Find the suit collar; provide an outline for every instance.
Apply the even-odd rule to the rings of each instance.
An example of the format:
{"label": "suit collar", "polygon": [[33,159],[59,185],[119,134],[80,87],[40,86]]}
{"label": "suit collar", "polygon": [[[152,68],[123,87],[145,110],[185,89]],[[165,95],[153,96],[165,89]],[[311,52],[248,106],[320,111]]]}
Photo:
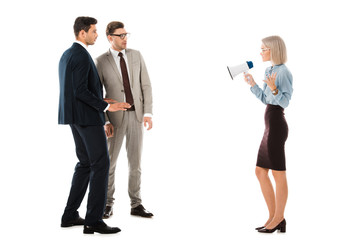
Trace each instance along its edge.
{"label": "suit collar", "polygon": [[87,50],[88,50],[88,46],[82,42],[77,40],[73,43],[76,43],[80,45]]}
{"label": "suit collar", "polygon": [[75,42],[74,42],[72,46],[72,48],[76,48],[80,50],[80,51],[84,51],[88,56],[91,60],[91,62],[93,62],[92,57],[87,49],[80,44],[81,43]]}

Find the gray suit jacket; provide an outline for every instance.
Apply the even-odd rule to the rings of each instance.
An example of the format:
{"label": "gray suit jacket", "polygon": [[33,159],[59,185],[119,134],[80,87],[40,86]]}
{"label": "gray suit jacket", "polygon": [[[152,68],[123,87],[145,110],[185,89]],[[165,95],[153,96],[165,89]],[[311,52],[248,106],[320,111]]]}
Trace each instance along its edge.
{"label": "gray suit jacket", "polygon": [[[125,49],[128,62],[129,78],[131,88],[134,101],[136,116],[138,121],[142,123],[143,119],[144,113],[152,113],[152,88],[145,63],[140,52],[132,49]],[[110,50],[107,51],[107,52],[99,56],[95,61],[101,82],[105,88],[106,94],[105,98],[111,98],[120,102],[125,102],[125,94],[123,85],[123,81]],[[105,114],[106,120],[113,124],[115,127],[119,127],[123,118],[124,111],[119,111],[117,112],[108,112]]]}

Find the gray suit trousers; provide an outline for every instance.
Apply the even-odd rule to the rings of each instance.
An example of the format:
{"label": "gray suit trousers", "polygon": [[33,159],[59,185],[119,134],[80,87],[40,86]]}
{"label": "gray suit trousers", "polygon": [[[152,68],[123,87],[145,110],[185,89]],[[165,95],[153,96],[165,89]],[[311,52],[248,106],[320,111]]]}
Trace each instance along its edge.
{"label": "gray suit trousers", "polygon": [[136,207],[141,204],[140,186],[141,184],[141,158],[143,139],[143,128],[142,123],[137,120],[136,116],[135,111],[130,111],[128,112],[124,112],[122,121],[119,127],[114,128],[114,136],[108,139],[108,143],[110,159],[109,180],[108,185],[107,202],[107,206],[113,206],[115,198],[114,199],[115,185],[115,172],[117,160],[124,138],[126,138],[126,149],[127,153],[129,170],[128,191],[131,202],[131,206],[132,208]]}

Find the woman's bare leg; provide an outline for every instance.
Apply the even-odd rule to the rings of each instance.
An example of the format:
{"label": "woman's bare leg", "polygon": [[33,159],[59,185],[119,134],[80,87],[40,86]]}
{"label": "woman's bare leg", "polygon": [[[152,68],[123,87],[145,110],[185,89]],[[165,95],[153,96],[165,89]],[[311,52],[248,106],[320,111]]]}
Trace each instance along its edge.
{"label": "woman's bare leg", "polygon": [[276,207],[276,203],[274,190],[270,179],[268,174],[269,170],[269,169],[262,168],[260,167],[256,167],[255,173],[259,181],[262,192],[268,208],[269,214],[269,218],[265,224],[264,226],[267,226],[272,220],[275,214]]}

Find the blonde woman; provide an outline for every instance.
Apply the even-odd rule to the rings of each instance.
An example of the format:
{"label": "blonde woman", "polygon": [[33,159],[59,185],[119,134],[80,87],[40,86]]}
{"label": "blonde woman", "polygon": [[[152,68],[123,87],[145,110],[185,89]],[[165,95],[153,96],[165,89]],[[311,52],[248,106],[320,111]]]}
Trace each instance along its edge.
{"label": "blonde woman", "polygon": [[[284,212],[288,195],[288,188],[287,183],[284,145],[288,135],[288,128],[286,120],[284,116],[284,110],[289,104],[293,91],[292,84],[293,80],[292,75],[288,69],[284,64],[287,60],[287,55],[285,43],[279,36],[272,36],[262,39],[261,52],[262,60],[271,62],[272,66],[265,70],[265,77],[263,89],[258,86],[250,73],[245,75],[245,80],[251,87],[251,92],[260,100],[267,105],[265,113],[265,130],[258,154],[256,168],[256,174],[269,211],[269,218],[263,226],[255,229],[262,233],[272,233],[278,229],[282,232],[286,232],[286,222],[284,216]],[[268,174],[271,169],[276,185],[275,192]]]}

